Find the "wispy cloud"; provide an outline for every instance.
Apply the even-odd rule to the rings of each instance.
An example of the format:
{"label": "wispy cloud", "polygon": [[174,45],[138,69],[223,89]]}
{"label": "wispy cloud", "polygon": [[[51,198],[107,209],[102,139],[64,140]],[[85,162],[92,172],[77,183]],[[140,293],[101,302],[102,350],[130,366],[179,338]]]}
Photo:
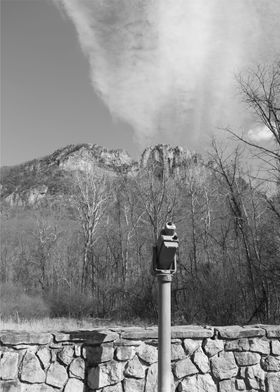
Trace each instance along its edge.
{"label": "wispy cloud", "polygon": [[250,140],[254,142],[264,142],[273,139],[273,135],[269,128],[265,126],[257,126],[254,128],[249,130],[247,134],[247,135],[249,139]]}
{"label": "wispy cloud", "polygon": [[81,46],[89,61],[92,84],[113,115],[131,124],[135,130],[138,140],[144,143],[160,135],[166,140],[174,141],[174,136],[179,141],[193,143],[215,127],[237,123],[242,117],[235,88],[234,74],[251,64],[261,62],[264,57],[268,61],[279,51],[280,39],[278,32],[278,24],[280,17],[280,2],[276,0],[268,2],[264,0],[237,0],[230,2],[225,0],[53,0],[60,4],[75,25]]}

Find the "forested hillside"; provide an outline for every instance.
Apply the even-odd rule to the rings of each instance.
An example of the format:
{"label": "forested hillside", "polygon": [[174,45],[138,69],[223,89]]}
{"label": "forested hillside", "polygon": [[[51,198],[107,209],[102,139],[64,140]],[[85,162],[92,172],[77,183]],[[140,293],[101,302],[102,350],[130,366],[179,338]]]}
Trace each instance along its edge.
{"label": "forested hillside", "polygon": [[[2,179],[3,197],[1,216],[2,223],[1,280],[2,315],[29,316],[93,316],[122,319],[137,318],[155,320],[157,316],[157,294],[155,278],[151,274],[152,247],[165,221],[171,220],[176,223],[180,244],[177,273],[172,286],[173,320],[177,322],[224,324],[254,322],[280,322],[280,284],[279,217],[271,206],[279,208],[279,194],[273,194],[269,200],[242,173],[238,150],[226,158],[215,146],[209,159],[205,163],[199,156],[184,152],[179,148],[160,145],[146,150],[139,165],[133,164],[134,170],[116,168],[112,172],[98,161],[87,158],[92,164],[77,166],[78,158],[76,154],[74,167],[54,165],[51,158],[46,166],[39,160],[30,168],[30,163],[5,171]],[[46,190],[39,198],[23,198],[32,189],[38,189],[38,184]],[[13,184],[13,198],[6,195],[10,180]],[[83,145],[83,158],[86,149]]]}
{"label": "forested hillside", "polygon": [[[175,222],[179,239],[178,270],[172,285],[173,323],[242,324],[253,322],[280,323],[280,87],[280,62],[268,68],[259,67],[238,81],[244,101],[262,127],[261,131],[271,143],[261,144],[228,130],[238,143],[228,149],[220,148],[214,141],[205,158],[177,147],[162,145],[146,148],[139,162],[135,162],[123,150],[107,150],[99,146],[86,144],[67,146],[47,157],[13,167],[1,168],[1,199],[1,317],[40,317],[44,316],[103,317],[124,320],[139,318],[154,321],[157,317],[157,284],[151,273],[152,247],[166,220]],[[252,152],[255,160],[264,165],[266,172],[251,173],[244,169],[244,163]]]}

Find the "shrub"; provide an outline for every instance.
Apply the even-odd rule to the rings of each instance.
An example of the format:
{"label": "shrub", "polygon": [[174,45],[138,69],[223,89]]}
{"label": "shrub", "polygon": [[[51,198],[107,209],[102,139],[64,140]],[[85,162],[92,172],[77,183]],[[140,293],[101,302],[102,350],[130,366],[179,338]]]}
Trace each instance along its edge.
{"label": "shrub", "polygon": [[83,294],[76,290],[68,291],[50,294],[47,298],[47,301],[49,306],[50,312],[50,317],[75,317],[79,318],[84,317],[90,317],[95,316],[97,312],[97,308],[94,299],[89,295]]}
{"label": "shrub", "polygon": [[30,319],[48,317],[49,315],[49,309],[47,305],[43,299],[40,295],[29,295],[25,293],[23,288],[10,283],[6,283],[0,285],[0,295],[1,299],[0,304],[0,316],[2,319],[11,318],[15,320],[23,319],[30,320]]}

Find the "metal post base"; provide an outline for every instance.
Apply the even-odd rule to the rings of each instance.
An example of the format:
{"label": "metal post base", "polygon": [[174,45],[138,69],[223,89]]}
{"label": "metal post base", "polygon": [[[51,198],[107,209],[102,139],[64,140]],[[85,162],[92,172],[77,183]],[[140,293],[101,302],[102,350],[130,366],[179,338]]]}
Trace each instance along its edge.
{"label": "metal post base", "polygon": [[159,317],[158,340],[159,345],[158,360],[158,392],[171,392],[171,323],[171,288],[172,274],[168,272],[161,271],[160,273],[157,273],[159,288]]}

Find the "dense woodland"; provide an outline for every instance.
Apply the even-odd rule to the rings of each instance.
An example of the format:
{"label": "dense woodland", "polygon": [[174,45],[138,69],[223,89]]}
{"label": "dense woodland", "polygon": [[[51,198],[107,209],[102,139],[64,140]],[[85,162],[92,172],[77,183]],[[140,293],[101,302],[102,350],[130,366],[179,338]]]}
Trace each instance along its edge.
{"label": "dense woodland", "polygon": [[[248,110],[254,110],[257,117],[273,135],[275,144],[263,148],[232,133],[237,142],[230,151],[214,141],[209,150],[209,155],[202,160],[187,160],[174,175],[169,175],[156,161],[132,176],[122,173],[110,177],[94,170],[64,174],[55,178],[56,190],[34,205],[13,207],[3,202],[1,209],[1,316],[25,317],[60,316],[83,317],[98,317],[123,320],[143,319],[155,322],[157,318],[157,282],[151,271],[152,247],[164,223],[171,220],[175,222],[180,243],[178,255],[178,270],[172,282],[172,307],[174,323],[192,323],[223,324],[260,322],[280,323],[280,154],[280,70],[277,64],[269,69],[260,68],[239,81]],[[257,154],[259,160],[265,162],[266,174],[252,174],[244,167],[244,157],[248,158],[250,152]]]}

